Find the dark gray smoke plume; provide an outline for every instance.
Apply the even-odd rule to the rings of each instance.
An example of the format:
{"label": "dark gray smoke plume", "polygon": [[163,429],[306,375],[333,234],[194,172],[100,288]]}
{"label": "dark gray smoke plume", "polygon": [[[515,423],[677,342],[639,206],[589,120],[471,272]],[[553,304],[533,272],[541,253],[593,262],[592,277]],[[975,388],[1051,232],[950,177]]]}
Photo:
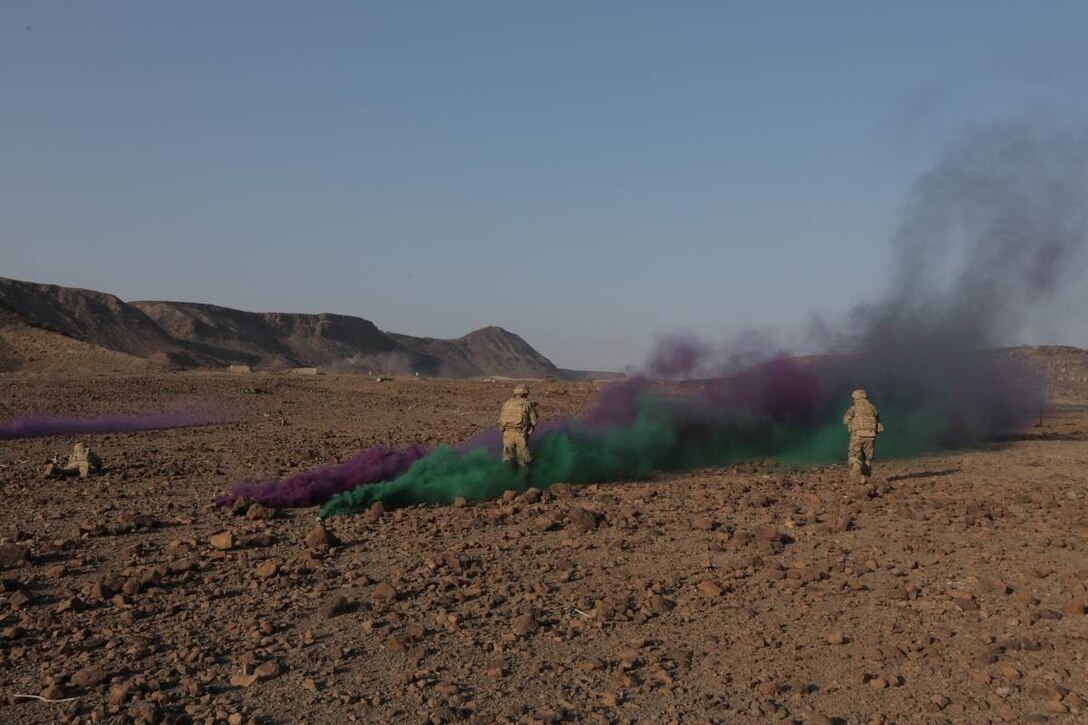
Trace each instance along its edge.
{"label": "dark gray smoke plume", "polygon": [[[901,453],[975,442],[1021,425],[1037,410],[1042,383],[992,348],[1017,342],[1026,321],[1044,314],[1064,285],[1082,284],[1088,226],[1088,131],[1082,129],[1042,130],[1023,125],[975,128],[950,147],[932,171],[916,181],[892,244],[892,272],[886,295],[875,302],[859,304],[843,323],[817,323],[809,332],[810,344],[830,356],[814,363],[824,384],[829,408],[823,415],[833,420],[836,406],[845,407],[853,387],[866,387],[889,419],[908,424],[913,433],[901,442]],[[653,354],[647,369],[650,375],[676,378],[730,370],[738,357],[751,360],[751,351],[682,338],[665,341]]]}
{"label": "dark gray smoke plume", "polygon": [[916,182],[904,218],[893,240],[893,275],[888,297],[874,305],[859,308],[853,318],[854,349],[881,349],[919,343],[952,349],[983,349],[1015,341],[1028,314],[1053,300],[1062,284],[1081,282],[1088,227],[1088,130],[1037,131],[1024,126],[977,129],[950,149],[934,170]]}

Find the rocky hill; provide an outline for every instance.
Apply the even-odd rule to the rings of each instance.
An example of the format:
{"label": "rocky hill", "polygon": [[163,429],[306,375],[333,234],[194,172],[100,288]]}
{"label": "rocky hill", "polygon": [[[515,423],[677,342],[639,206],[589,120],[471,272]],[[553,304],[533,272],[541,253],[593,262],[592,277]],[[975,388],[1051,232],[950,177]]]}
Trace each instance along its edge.
{"label": "rocky hill", "polygon": [[1023,361],[1048,381],[1048,395],[1053,401],[1088,402],[1088,350],[1069,346],[1022,346],[1002,350],[1010,356]]}
{"label": "rocky hill", "polygon": [[103,347],[71,338],[59,333],[31,325],[20,315],[0,303],[0,373],[59,373],[77,370],[85,372],[104,373],[136,372],[158,369],[163,365],[150,360],[107,349]]}
{"label": "rocky hill", "polygon": [[472,332],[460,338],[450,340],[408,336],[390,333],[391,337],[405,347],[421,354],[442,360],[452,377],[470,377],[480,375],[495,375],[536,378],[545,377],[558,377],[560,373],[556,366],[517,335],[497,326],[489,326]]}
{"label": "rocky hill", "polygon": [[132,303],[174,338],[206,351],[226,351],[235,361],[260,367],[286,367],[311,366],[376,370],[383,372],[418,372],[429,375],[449,374],[442,360],[405,347],[365,319],[342,315],[247,312],[213,305],[182,302],[140,301]]}
{"label": "rocky hill", "polygon": [[[46,331],[110,351],[176,368],[205,367],[245,364],[257,369],[280,369],[304,366],[375,373],[454,377],[493,375],[513,377],[561,377],[559,369],[520,337],[499,327],[487,327],[453,340],[414,337],[380,330],[372,321],[346,315],[249,312],[214,305],[184,302],[147,301],[127,302],[102,292],[0,278],[0,303],[6,308],[10,324],[17,318],[24,328]],[[0,364],[8,368],[20,366],[8,340],[0,350]]]}
{"label": "rocky hill", "polygon": [[110,294],[89,290],[0,278],[0,304],[17,314],[30,325],[114,351],[179,367],[191,367],[203,364],[215,364],[215,360],[203,356],[172,338],[141,311]]}

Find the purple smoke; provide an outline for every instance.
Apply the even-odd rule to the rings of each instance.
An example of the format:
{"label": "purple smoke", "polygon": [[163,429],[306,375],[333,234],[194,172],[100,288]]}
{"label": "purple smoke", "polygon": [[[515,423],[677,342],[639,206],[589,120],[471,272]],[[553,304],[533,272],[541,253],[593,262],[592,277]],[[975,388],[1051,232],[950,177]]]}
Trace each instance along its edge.
{"label": "purple smoke", "polygon": [[82,419],[63,416],[41,415],[32,415],[15,418],[0,424],[0,440],[8,440],[54,436],[126,432],[197,426],[216,422],[214,417],[193,409],[175,409],[159,412],[124,414],[108,414]]}
{"label": "purple smoke", "polygon": [[[401,449],[380,445],[373,446],[345,462],[299,473],[284,479],[234,484],[229,493],[216,497],[215,504],[222,506],[233,505],[239,498],[247,498],[272,508],[292,508],[324,504],[335,495],[361,485],[391,480],[403,474],[418,460],[430,452],[430,448],[421,444],[413,444]],[[566,419],[542,422],[533,437],[537,440],[544,434],[574,428],[595,429],[628,424],[636,418],[638,398],[649,383],[640,377],[607,387],[603,390],[594,409],[581,419]],[[462,453],[477,449],[484,449],[495,458],[501,451],[501,436],[498,430],[491,428],[454,447]]]}
{"label": "purple smoke", "polygon": [[398,476],[409,469],[412,463],[426,455],[430,449],[420,444],[412,444],[401,450],[382,445],[374,446],[345,462],[299,473],[286,479],[234,485],[229,493],[216,499],[216,504],[222,506],[232,505],[237,499],[245,497],[274,508],[304,507],[324,503],[336,494],[364,484],[387,480]]}
{"label": "purple smoke", "polygon": [[[907,421],[929,421],[930,437],[946,445],[969,444],[1008,432],[1032,418],[1038,409],[1043,381],[1011,356],[997,349],[1015,342],[1033,322],[1053,320],[1053,305],[1063,291],[1082,283],[1088,258],[1088,217],[1083,200],[1088,197],[1088,128],[1040,129],[1019,125],[972,128],[950,147],[936,165],[915,184],[892,242],[892,275],[886,291],[871,302],[859,304],[840,322],[815,322],[797,343],[827,354],[807,360],[808,382],[772,361],[755,367],[728,393],[737,397],[753,393],[762,405],[822,409],[821,395],[845,400],[852,388],[865,388],[884,413],[889,437]],[[768,346],[760,353],[759,337],[748,335],[733,343],[717,345],[687,335],[663,339],[646,364],[650,374],[670,378],[706,378],[736,370],[735,360],[780,358],[782,351]],[[768,373],[779,393],[766,398],[761,370]],[[863,280],[842,279],[844,290]]]}

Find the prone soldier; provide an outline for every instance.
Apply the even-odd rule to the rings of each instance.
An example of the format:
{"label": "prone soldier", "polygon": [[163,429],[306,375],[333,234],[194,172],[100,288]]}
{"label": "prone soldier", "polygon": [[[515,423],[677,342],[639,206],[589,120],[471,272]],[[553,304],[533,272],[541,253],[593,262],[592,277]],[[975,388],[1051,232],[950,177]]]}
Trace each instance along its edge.
{"label": "prone soldier", "polygon": [[87,448],[83,442],[77,442],[74,447],[65,464],[61,465],[56,458],[45,467],[44,476],[49,477],[64,477],[78,474],[80,478],[86,478],[91,474],[100,473],[103,467],[101,458],[94,452]]}

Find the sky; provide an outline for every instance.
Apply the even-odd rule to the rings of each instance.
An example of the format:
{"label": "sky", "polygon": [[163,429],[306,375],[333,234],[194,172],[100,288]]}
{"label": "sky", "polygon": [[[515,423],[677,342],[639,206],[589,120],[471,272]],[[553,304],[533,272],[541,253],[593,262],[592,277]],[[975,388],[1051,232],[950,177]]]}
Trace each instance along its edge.
{"label": "sky", "polygon": [[[1079,124],[1088,118],[1088,2],[411,2],[5,2],[0,5],[0,276],[102,290],[123,298],[203,301],[247,310],[351,314],[404,334],[451,338],[490,324],[513,330],[562,367],[614,370],[641,363],[657,337],[683,330],[718,340],[752,328],[791,329],[880,293],[888,278],[889,244],[912,184],[962,129],[978,122],[1039,116]],[[1088,345],[1088,328],[1075,300],[1021,341]]]}

